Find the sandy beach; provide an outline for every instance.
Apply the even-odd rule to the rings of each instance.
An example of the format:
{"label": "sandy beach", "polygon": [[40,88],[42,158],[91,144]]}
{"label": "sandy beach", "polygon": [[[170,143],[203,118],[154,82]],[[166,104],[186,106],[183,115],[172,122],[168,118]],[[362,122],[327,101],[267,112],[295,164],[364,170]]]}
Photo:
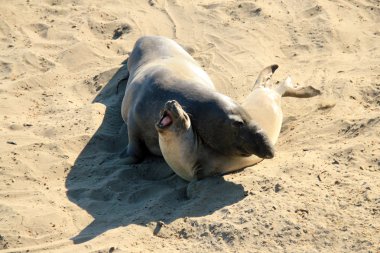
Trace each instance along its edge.
{"label": "sandy beach", "polygon": [[[376,0],[284,1],[180,0],[44,0],[0,1],[0,252],[278,252],[380,252],[380,2]],[[240,102],[250,93],[260,69],[274,63],[280,66],[272,81],[283,81],[289,74],[295,83],[315,86],[323,95],[307,99],[283,98],[284,122],[274,157],[234,174],[202,180],[197,183],[190,198],[186,197],[186,182],[174,174],[162,158],[150,157],[136,166],[118,164],[119,155],[128,143],[126,127],[121,118],[120,107],[126,85],[126,61],[136,40],[142,35],[163,35],[175,40],[188,50],[210,76],[219,91]]]}

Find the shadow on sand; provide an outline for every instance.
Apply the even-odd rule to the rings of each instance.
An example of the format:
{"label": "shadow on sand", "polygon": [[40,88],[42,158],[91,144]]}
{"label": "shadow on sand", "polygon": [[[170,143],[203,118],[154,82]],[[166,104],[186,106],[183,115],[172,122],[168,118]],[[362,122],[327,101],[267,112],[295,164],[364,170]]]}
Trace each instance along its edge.
{"label": "shadow on sand", "polygon": [[116,92],[118,83],[127,73],[127,67],[125,63],[112,77],[92,102],[101,103],[107,106],[102,124],[79,155],[67,177],[66,184],[68,198],[93,216],[94,220],[77,235],[71,239],[76,243],[81,243],[92,239],[110,229],[131,224],[138,224],[144,226],[151,222],[162,221],[168,224],[181,217],[198,217],[210,214],[224,207],[240,201],[244,196],[244,190],[242,186],[226,181],[221,177],[211,178],[196,182],[192,190],[192,196],[189,200],[186,195],[187,183],[174,174],[162,158],[150,157],[141,164],[135,165],[118,165],[118,156],[126,146],[128,141],[126,126],[121,117],[120,108],[126,85],[128,80],[120,81],[119,92]]}

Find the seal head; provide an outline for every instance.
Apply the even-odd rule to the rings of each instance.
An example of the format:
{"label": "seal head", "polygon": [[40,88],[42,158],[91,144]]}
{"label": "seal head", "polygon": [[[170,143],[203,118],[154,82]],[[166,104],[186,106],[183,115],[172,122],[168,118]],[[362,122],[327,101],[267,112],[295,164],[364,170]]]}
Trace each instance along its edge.
{"label": "seal head", "polygon": [[184,179],[190,181],[196,177],[198,166],[198,161],[199,157],[197,147],[198,149],[198,142],[197,137],[191,126],[191,121],[188,115],[177,101],[171,100],[166,103],[163,110],[160,113],[161,119],[156,123],[156,127],[159,137],[159,144],[164,158],[175,173]]}
{"label": "seal head", "polygon": [[266,133],[261,129],[252,120],[245,112],[241,112],[238,114],[233,114],[229,116],[229,120],[226,123],[231,125],[233,136],[229,136],[227,131],[224,138],[230,138],[230,143],[231,141],[238,151],[238,153],[234,155],[245,156],[250,156],[253,154],[261,158],[270,159],[274,157],[274,148],[268,138]]}
{"label": "seal head", "polygon": [[163,133],[163,134],[171,127],[171,131],[175,131],[179,133],[188,130],[191,125],[190,119],[188,115],[182,108],[177,101],[173,100],[166,102],[164,109],[160,111],[160,119],[156,124],[156,128],[159,133]]}

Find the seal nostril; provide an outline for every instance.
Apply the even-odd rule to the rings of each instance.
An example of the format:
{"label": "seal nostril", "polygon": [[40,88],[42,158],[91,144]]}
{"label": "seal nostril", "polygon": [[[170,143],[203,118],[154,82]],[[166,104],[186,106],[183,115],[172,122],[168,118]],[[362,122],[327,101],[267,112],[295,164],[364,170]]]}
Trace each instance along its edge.
{"label": "seal nostril", "polygon": [[274,154],[272,153],[268,154],[266,154],[264,158],[267,159],[272,159],[274,156]]}
{"label": "seal nostril", "polygon": [[272,159],[274,156],[274,149],[271,147],[267,147],[269,148],[265,149],[263,153],[264,153],[264,157],[262,158],[268,159]]}

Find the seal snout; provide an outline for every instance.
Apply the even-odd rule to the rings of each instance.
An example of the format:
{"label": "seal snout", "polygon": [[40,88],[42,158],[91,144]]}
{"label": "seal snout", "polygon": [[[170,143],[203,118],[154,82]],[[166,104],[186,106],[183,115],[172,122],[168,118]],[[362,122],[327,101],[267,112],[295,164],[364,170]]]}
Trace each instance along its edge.
{"label": "seal snout", "polygon": [[264,159],[269,159],[273,158],[275,153],[273,145],[265,132],[252,123],[251,123],[246,127],[240,130],[240,134],[242,142],[240,142],[239,148],[242,156],[256,155],[257,156]]}
{"label": "seal snout", "polygon": [[267,159],[271,159],[273,158],[275,153],[273,145],[270,142],[266,135],[260,134],[259,133],[256,137],[260,144],[258,145],[257,146],[256,155],[261,158]]}
{"label": "seal snout", "polygon": [[179,108],[180,107],[179,103],[175,100],[170,100],[165,103],[165,110],[168,110],[173,112],[177,114],[178,114]]}
{"label": "seal snout", "polygon": [[164,129],[170,127],[173,123],[174,119],[178,117],[179,113],[179,109],[178,107],[180,106],[178,102],[174,100],[169,100],[171,101],[166,102],[164,108],[161,112],[161,114],[160,112],[161,118],[157,124],[156,123],[157,128],[162,129]]}
{"label": "seal snout", "polygon": [[268,159],[272,159],[274,156],[274,151],[273,147],[266,147],[260,152],[261,154],[261,158]]}

